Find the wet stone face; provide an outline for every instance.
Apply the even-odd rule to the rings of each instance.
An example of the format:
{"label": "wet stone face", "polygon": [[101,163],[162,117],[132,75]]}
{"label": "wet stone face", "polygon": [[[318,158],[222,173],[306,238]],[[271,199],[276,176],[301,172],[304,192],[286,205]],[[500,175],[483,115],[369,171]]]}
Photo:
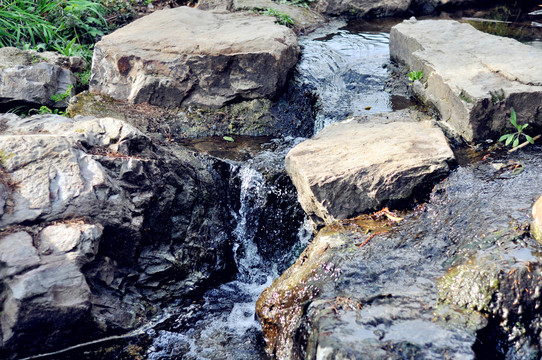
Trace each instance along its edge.
{"label": "wet stone face", "polygon": [[[436,358],[460,354],[468,359],[483,354],[508,358],[513,353],[536,357],[540,354],[537,340],[541,322],[540,301],[541,262],[537,244],[523,225],[529,223],[531,206],[539,195],[539,191],[528,184],[540,183],[542,164],[536,148],[514,155],[514,160],[523,162],[525,170],[519,174],[498,171],[491,163],[508,162],[506,157],[459,167],[444,181],[435,187],[429,202],[404,217],[404,221],[371,238],[363,247],[358,246],[372,234],[360,226],[357,230],[340,223],[322,230],[292,267],[263,294],[258,303],[258,314],[262,322],[268,351],[280,359],[355,357],[359,354],[376,359],[388,356],[411,356],[417,358]],[[337,276],[314,276],[313,269],[323,270],[323,264],[333,264],[334,269],[341,269]],[[302,285],[315,287],[319,290],[308,299],[301,290],[298,301],[295,292]]]}

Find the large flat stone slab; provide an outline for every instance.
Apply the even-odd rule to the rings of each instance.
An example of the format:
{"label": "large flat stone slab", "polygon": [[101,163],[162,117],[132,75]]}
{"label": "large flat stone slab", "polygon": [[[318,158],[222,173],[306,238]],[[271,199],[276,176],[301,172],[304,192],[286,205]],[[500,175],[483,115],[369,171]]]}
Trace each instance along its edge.
{"label": "large flat stone slab", "polygon": [[223,13],[199,10],[187,7],[180,7],[155,12],[132,23],[103,38],[95,47],[90,86],[90,91],[137,103],[147,103],[170,107],[193,104],[214,107],[219,107],[236,100],[273,97],[285,83],[287,74],[297,61],[299,53],[296,36],[292,30],[275,23],[275,19],[250,13]]}
{"label": "large flat stone slab", "polygon": [[347,218],[388,205],[402,204],[415,194],[416,190],[447,174],[449,170],[448,163],[454,160],[454,156],[441,130],[432,126],[430,121],[418,122],[382,122],[362,123],[350,122],[330,125],[313,138],[294,147],[287,155],[285,164],[286,169],[298,191],[298,197],[302,207],[317,223],[321,220],[327,223]]}
{"label": "large flat stone slab", "polygon": [[518,123],[531,122],[542,126],[542,50],[518,42],[512,39],[495,36],[478,31],[470,25],[449,20],[407,20],[392,28],[390,36],[390,55],[393,60],[403,63],[412,71],[423,70],[424,76],[421,82],[414,82],[414,90],[425,102],[434,106],[440,112],[442,121],[463,138],[468,141],[476,141],[500,135],[505,127],[511,128],[509,121],[509,108],[514,108],[518,115]]}

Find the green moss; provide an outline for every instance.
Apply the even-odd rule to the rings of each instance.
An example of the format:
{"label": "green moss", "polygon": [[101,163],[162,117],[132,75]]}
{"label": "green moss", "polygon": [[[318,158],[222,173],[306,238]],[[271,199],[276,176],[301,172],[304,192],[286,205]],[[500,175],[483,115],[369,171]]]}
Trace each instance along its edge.
{"label": "green moss", "polygon": [[5,165],[5,162],[14,156],[16,155],[13,153],[8,153],[3,150],[0,150],[0,163],[1,165]]}
{"label": "green moss", "polygon": [[469,310],[483,311],[487,311],[494,294],[499,288],[499,272],[495,265],[488,259],[486,261],[473,258],[466,263],[450,268],[443,277],[438,280],[437,285],[439,289],[439,300],[444,303],[453,304]]}

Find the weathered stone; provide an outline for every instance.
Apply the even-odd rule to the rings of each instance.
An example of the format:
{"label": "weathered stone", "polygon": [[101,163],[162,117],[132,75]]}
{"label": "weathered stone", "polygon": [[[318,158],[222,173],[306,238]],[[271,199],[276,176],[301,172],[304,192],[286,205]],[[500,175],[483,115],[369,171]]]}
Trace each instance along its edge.
{"label": "weathered stone", "polygon": [[365,1],[359,0],[347,1],[325,0],[319,0],[315,6],[315,10],[321,13],[332,15],[338,15],[347,13],[361,17],[384,17],[404,14],[408,10],[412,0],[375,0]]}
{"label": "weathered stone", "polygon": [[512,39],[487,34],[474,29],[471,25],[449,20],[408,20],[392,28],[390,39],[390,54],[392,59],[405,64],[412,71],[423,71],[424,76],[421,82],[416,81],[413,88],[415,92],[423,101],[435,107],[440,113],[442,122],[467,141],[477,141],[501,134],[503,128],[512,128],[509,119],[509,110],[514,107],[518,115],[518,124],[528,122],[542,125],[542,113],[540,105],[542,101],[542,50],[518,42]]}
{"label": "weathered stone", "polygon": [[[156,304],[197,291],[206,283],[230,276],[233,264],[229,234],[230,219],[225,208],[225,190],[219,180],[230,167],[216,160],[211,167],[204,156],[196,157],[189,151],[174,144],[167,147],[158,147],[135,127],[117,119],[82,117],[74,119],[54,115],[38,116],[22,119],[12,114],[1,115],[0,156],[2,164],[2,181],[6,193],[0,225],[8,233],[29,224],[33,239],[25,232],[14,233],[0,239],[0,305],[3,309],[1,322],[3,343],[0,347],[0,357],[13,358],[70,345],[115,332],[131,329],[158,309]],[[85,223],[84,219],[92,219],[92,224]]]}
{"label": "weathered stone", "polygon": [[486,1],[466,0],[425,0],[421,1],[417,0],[331,0],[318,0],[314,6],[315,10],[321,13],[332,15],[347,14],[351,16],[362,17],[378,17],[401,16],[409,13],[414,14],[429,14],[445,6],[448,8],[455,7],[459,7],[466,4],[483,3]]}
{"label": "weathered stone", "polygon": [[534,238],[540,243],[542,244],[542,197],[540,197],[535,203],[533,206],[532,211],[532,215],[534,219],[531,223],[531,233]]}
{"label": "weathered stone", "polygon": [[211,109],[195,106],[189,106],[185,108],[163,108],[158,106],[146,104],[132,104],[125,101],[119,101],[103,95],[92,94],[87,92],[81,93],[74,97],[67,110],[71,116],[81,115],[85,116],[122,118],[133,124],[150,136],[169,141],[177,139],[232,135],[255,136],[297,136],[307,137],[311,135],[314,127],[313,105],[314,101],[312,93],[293,90],[283,94],[279,100],[259,99],[242,101],[224,106],[219,109]]}
{"label": "weathered stone", "polygon": [[61,256],[49,259],[39,267],[24,273],[4,282],[8,296],[4,302],[0,320],[4,346],[20,351],[26,347],[32,347],[36,339],[58,342],[57,346],[65,343],[64,339],[77,328],[76,324],[82,325],[90,313],[90,290],[84,276],[79,270],[76,264]]}
{"label": "weathered stone", "polygon": [[[515,358],[539,358],[541,353],[540,334],[542,328],[541,305],[542,260],[539,253],[540,245],[529,237],[524,224],[526,209],[539,194],[539,188],[527,186],[542,181],[541,163],[535,154],[518,155],[526,164],[520,178],[503,176],[485,162],[457,168],[446,180],[438,183],[422,208],[404,215],[404,221],[391,225],[384,213],[385,221],[377,220],[377,214],[365,215],[331,224],[321,230],[297,260],[295,264],[263,292],[257,304],[257,315],[262,323],[268,354],[275,359],[440,359]],[[522,190],[506,185],[520,181]]]}
{"label": "weathered stone", "polygon": [[41,262],[36,249],[32,244],[32,238],[28,233],[21,231],[0,238],[0,265],[0,278],[3,278],[15,275],[31,268],[35,267]]}
{"label": "weathered stone", "polygon": [[288,72],[296,64],[299,51],[295,34],[289,28],[274,24],[273,18],[244,13],[220,13],[208,12],[186,7],[162,10],[142,18],[104,37],[95,45],[90,91],[137,103],[145,102],[165,106],[174,106],[194,104],[215,107],[219,107],[234,101],[274,96],[285,83]]}
{"label": "weathered stone", "polygon": [[66,224],[52,225],[45,228],[40,232],[39,243],[38,247],[40,254],[45,255],[65,254],[70,253],[66,255],[69,259],[75,261],[77,265],[81,266],[93,260],[98,251],[99,243],[103,230],[101,225],[92,225],[81,223]]}
{"label": "weathered stone", "polygon": [[384,206],[403,203],[415,194],[416,190],[447,174],[449,170],[448,163],[454,160],[454,156],[441,130],[432,126],[430,122],[414,123],[404,122],[382,123],[367,123],[361,124],[353,121],[330,125],[313,138],[302,143],[291,150],[286,158],[286,168],[298,192],[299,201],[308,215],[318,222],[322,220],[328,224],[337,219],[343,219]]}
{"label": "weathered stone", "polygon": [[305,32],[310,32],[325,22],[325,18],[309,8],[291,5],[270,0],[202,0],[198,2],[198,9],[205,10],[241,11],[246,10],[250,11],[257,10],[273,9],[289,16],[293,22],[292,26],[296,32],[304,33]]}
{"label": "weathered stone", "polygon": [[[486,323],[481,315],[476,324],[447,324],[439,315],[451,317],[454,312],[447,309],[436,309],[424,300],[431,288],[431,274],[422,274],[414,281],[393,281],[383,274],[395,272],[396,266],[384,263],[374,268],[370,267],[377,256],[364,256],[357,243],[365,232],[381,232],[387,226],[362,218],[351,223],[341,223],[323,228],[295,263],[260,296],[257,305],[257,315],[262,324],[267,353],[273,358],[284,360],[317,359],[359,359],[361,354],[363,359],[375,359],[392,358],[398,353],[410,358],[440,358],[452,349],[455,356],[462,359],[472,358],[472,345],[475,340],[474,332]],[[379,244],[379,250],[389,250],[394,246]],[[387,286],[379,282],[379,275],[389,281]],[[408,255],[402,262],[409,262]]]}
{"label": "weathered stone", "polygon": [[[45,62],[47,59],[32,53],[13,48],[0,48],[0,105],[21,102],[25,102],[36,105],[56,106],[57,107],[67,106],[67,102],[64,100],[56,102],[51,99],[53,95],[65,93],[70,86],[74,87],[76,83],[76,79],[71,71],[58,65]],[[71,94],[75,94],[75,90],[72,89]]]}

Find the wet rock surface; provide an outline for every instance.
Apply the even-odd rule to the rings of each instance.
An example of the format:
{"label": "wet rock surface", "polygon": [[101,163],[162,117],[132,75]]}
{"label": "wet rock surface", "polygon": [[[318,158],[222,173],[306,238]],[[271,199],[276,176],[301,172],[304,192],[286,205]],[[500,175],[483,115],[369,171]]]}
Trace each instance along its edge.
{"label": "wet rock surface", "polygon": [[193,104],[217,108],[238,100],[274,97],[285,84],[287,75],[296,62],[299,54],[296,37],[292,30],[274,23],[274,19],[247,13],[217,13],[185,7],[156,11],[102,38],[95,46],[90,91],[137,103],[143,102],[168,107]]}
{"label": "wet rock surface", "polygon": [[[61,107],[66,105],[65,101],[56,102],[51,99],[52,95],[62,94],[66,92],[70,86],[75,88],[76,78],[72,72],[84,68],[84,62],[81,57],[68,57],[49,52],[41,53],[34,51],[25,51],[10,47],[0,48],[0,109],[8,110],[12,107],[23,104],[40,105]],[[74,95],[75,89],[68,93]]]}
{"label": "wet rock surface", "polygon": [[[414,83],[413,89],[423,101],[435,107],[440,113],[442,122],[467,141],[478,141],[500,134],[503,128],[513,128],[509,121],[510,109],[514,108],[518,113],[518,123],[528,122],[542,125],[542,114],[540,110],[542,99],[542,66],[539,60],[542,56],[542,50],[520,43],[512,39],[487,34],[476,30],[470,25],[450,20],[407,20],[393,28],[390,35],[390,55],[392,59],[405,64],[411,71],[423,71],[424,78]],[[510,55],[503,58],[503,51]]]}
{"label": "wet rock surface", "polygon": [[126,120],[150,136],[162,142],[170,142],[182,139],[229,135],[254,136],[300,136],[307,137],[312,135],[314,126],[313,107],[315,101],[314,97],[308,90],[303,88],[303,84],[297,84],[292,81],[282,95],[275,101],[264,99],[257,99],[245,101],[225,106],[219,109],[210,109],[194,106],[175,108],[169,109],[147,104],[131,104],[127,102],[116,100],[111,97],[84,92],[79,94],[71,100],[67,112],[72,116],[114,117]]}
{"label": "wet rock surface", "polygon": [[286,168],[298,191],[298,198],[306,213],[318,222],[330,223],[336,220],[344,219],[391,204],[405,203],[422,185],[427,186],[448,173],[449,165],[455,158],[442,131],[432,126],[430,122],[409,122],[409,112],[403,112],[403,122],[393,122],[394,118],[402,118],[399,113],[390,116],[376,115],[347,122],[331,124],[311,139],[298,145],[290,151],[285,160]]}
{"label": "wet rock surface", "polygon": [[268,354],[279,359],[408,358],[536,358],[540,356],[538,337],[541,320],[539,287],[540,267],[539,246],[523,227],[530,221],[530,206],[540,194],[527,184],[540,181],[540,163],[536,149],[532,154],[519,154],[513,158],[526,166],[520,175],[495,170],[494,163],[507,163],[505,158],[458,168],[443,182],[436,186],[428,203],[398,223],[375,221],[374,217],[361,217],[324,227],[293,266],[264,291],[258,302],[257,313],[263,327]]}
{"label": "wet rock surface", "polygon": [[203,285],[228,278],[234,269],[229,235],[230,220],[223,199],[227,199],[227,186],[221,186],[219,179],[229,171],[227,164],[195,156],[184,148],[175,145],[165,148],[153,145],[152,140],[132,126],[122,121],[109,118],[83,118],[73,119],[52,115],[21,119],[15,115],[6,114],[1,117],[3,129],[0,139],[2,162],[2,182],[1,253],[2,356],[11,357],[55,349],[101,336],[131,329],[154,314],[162,303],[197,292]]}

